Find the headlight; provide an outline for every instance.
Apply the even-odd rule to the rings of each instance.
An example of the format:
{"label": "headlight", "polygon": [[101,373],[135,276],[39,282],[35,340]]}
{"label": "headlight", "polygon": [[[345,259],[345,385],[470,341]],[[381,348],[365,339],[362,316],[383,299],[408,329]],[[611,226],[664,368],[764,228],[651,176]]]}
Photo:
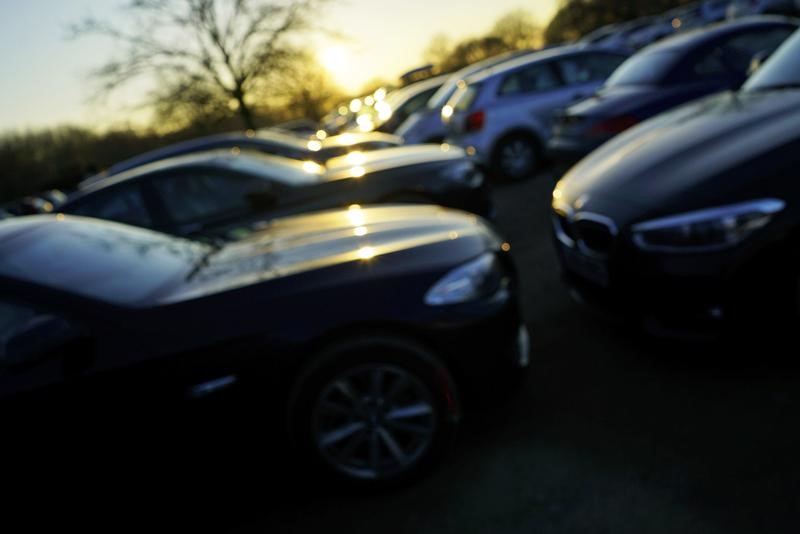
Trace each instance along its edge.
{"label": "headlight", "polygon": [[504,277],[502,270],[494,253],[488,252],[452,270],[431,287],[425,296],[425,304],[432,306],[440,306],[464,303],[494,294],[507,283]]}
{"label": "headlight", "polygon": [[775,199],[763,199],[702,210],[653,220],[634,225],[632,229],[634,243],[640,248],[646,250],[672,252],[698,252],[719,250],[733,246],[741,242],[753,233],[767,225],[776,213],[780,212],[786,204],[782,201]]}
{"label": "headlight", "polygon": [[441,172],[441,176],[448,180],[461,183],[471,188],[478,188],[483,184],[485,177],[482,171],[471,161],[463,161],[447,167]]}

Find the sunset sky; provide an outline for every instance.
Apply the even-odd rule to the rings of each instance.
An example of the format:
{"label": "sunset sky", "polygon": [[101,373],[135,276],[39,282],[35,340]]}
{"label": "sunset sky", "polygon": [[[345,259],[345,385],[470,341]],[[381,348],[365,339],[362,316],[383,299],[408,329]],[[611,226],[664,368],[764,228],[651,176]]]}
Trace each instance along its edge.
{"label": "sunset sky", "polygon": [[[0,131],[50,126],[63,123],[73,123],[101,126],[124,120],[136,120],[136,112],[130,107],[136,96],[136,88],[106,103],[92,100],[94,86],[87,78],[92,69],[113,56],[114,44],[96,37],[74,41],[66,39],[69,25],[90,14],[124,24],[119,8],[125,0],[0,0],[0,95]],[[516,8],[527,9],[545,24],[552,16],[556,0],[337,0],[330,3],[318,23],[345,36],[341,41],[328,37],[318,36],[312,46],[338,83],[348,90],[356,91],[367,82],[378,77],[392,79],[404,71],[419,65],[425,49],[433,36],[442,33],[454,39],[485,33],[500,16]]]}

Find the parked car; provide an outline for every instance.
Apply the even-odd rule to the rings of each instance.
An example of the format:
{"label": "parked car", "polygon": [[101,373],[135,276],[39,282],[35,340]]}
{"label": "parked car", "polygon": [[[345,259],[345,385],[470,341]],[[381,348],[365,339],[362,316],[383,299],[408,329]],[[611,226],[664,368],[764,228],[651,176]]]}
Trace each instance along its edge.
{"label": "parked car", "polygon": [[739,92],[726,92],[691,103],[650,120],[604,145],[572,169],[558,184],[553,194],[554,229],[560,258],[570,284],[586,299],[644,321],[651,332],[681,335],[755,329],[779,325],[797,318],[800,275],[800,189],[796,177],[800,156],[800,32],[791,37]]}
{"label": "parked car", "polygon": [[495,175],[505,179],[514,180],[530,176],[541,166],[544,147],[550,135],[555,112],[578,100],[593,94],[605,80],[627,57],[625,53],[582,46],[568,46],[526,55],[483,71],[467,79],[442,110],[442,117],[448,128],[447,142],[470,148],[480,162],[492,169]]}
{"label": "parked car", "polygon": [[445,83],[433,94],[424,107],[411,114],[396,130],[395,134],[401,137],[408,144],[433,143],[443,142],[447,132],[441,116],[441,111],[459,87],[459,82],[485,69],[495,66],[504,62],[533,52],[533,50],[518,50],[497,55],[470,65],[450,75]]}
{"label": "parked car", "polygon": [[251,150],[303,161],[315,161],[322,164],[328,160],[355,151],[366,151],[399,146],[404,142],[399,137],[376,132],[370,133],[351,133],[326,137],[321,140],[317,138],[304,138],[273,130],[264,129],[253,132],[241,132],[213,135],[174,144],[148,152],[118,163],[96,176],[89,179],[91,181],[124,172],[146,164],[178,156],[219,149],[242,150]]}
{"label": "parked car", "polygon": [[374,113],[366,112],[357,119],[357,128],[361,131],[376,131],[395,135],[397,129],[414,113],[424,107],[428,101],[447,80],[447,76],[438,76],[424,81],[417,82],[392,92],[387,95],[386,99],[375,104]]}
{"label": "parked car", "polygon": [[[255,428],[254,438],[268,444],[290,438],[299,460],[343,480],[366,485],[396,483],[429,469],[446,452],[460,414],[459,396],[479,402],[516,383],[528,361],[528,336],[519,314],[516,278],[504,244],[486,223],[463,213],[429,206],[338,210],[278,220],[251,238],[221,248],[105,221],[67,216],[19,217],[0,222],[0,398],[5,428],[16,437],[3,450],[32,441],[39,449],[53,446],[34,437],[60,424],[65,430],[48,437],[81,442],[81,452],[107,453],[124,462],[124,453],[107,451],[109,425],[143,427],[160,449],[172,444],[159,429],[187,423],[174,415],[181,406],[219,406],[223,420]],[[213,440],[221,442],[232,439],[215,421],[203,418],[187,454]],[[236,445],[239,455],[250,443]]]}
{"label": "parked car", "polygon": [[397,203],[435,203],[467,210],[486,216],[492,215],[487,182],[482,173],[460,148],[429,145],[389,149],[364,153],[358,152],[328,161],[327,168],[312,162],[300,162],[276,156],[215,151],[189,155],[153,163],[85,185],[58,208],[63,213],[101,218],[184,236],[200,236],[235,237],[246,233],[266,220],[274,217],[354,204]]}
{"label": "parked car", "polygon": [[571,106],[556,117],[552,138],[548,144],[548,154],[555,160],[565,165],[573,163],[624,130],[644,120],[683,103],[720,91],[738,88],[746,79],[752,58],[759,52],[776,49],[797,27],[797,22],[777,17],[743,19],[676,36],[649,47],[626,61],[594,96]]}

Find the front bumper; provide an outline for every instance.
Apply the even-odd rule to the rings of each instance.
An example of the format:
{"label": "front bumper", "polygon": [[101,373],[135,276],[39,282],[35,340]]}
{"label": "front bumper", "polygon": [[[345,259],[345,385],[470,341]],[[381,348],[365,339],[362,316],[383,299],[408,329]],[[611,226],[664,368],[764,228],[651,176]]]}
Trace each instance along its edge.
{"label": "front bumper", "polygon": [[682,265],[671,264],[669,259],[652,257],[647,258],[630,250],[622,251],[608,257],[588,256],[555,239],[563,279],[574,297],[609,316],[638,324],[648,333],[659,337],[680,338],[703,338],[720,334],[724,329],[734,306],[732,284],[723,272],[712,267],[715,261],[691,261],[687,257]]}
{"label": "front bumper", "polygon": [[483,399],[513,388],[525,375],[531,360],[530,350],[531,342],[527,326],[523,323],[516,298],[510,296],[506,302],[488,313],[476,309],[485,306],[478,304],[473,310],[476,316],[470,319],[471,312],[467,310],[467,316],[459,323],[430,331],[428,337],[436,352],[444,359],[456,382],[468,402],[472,399]]}

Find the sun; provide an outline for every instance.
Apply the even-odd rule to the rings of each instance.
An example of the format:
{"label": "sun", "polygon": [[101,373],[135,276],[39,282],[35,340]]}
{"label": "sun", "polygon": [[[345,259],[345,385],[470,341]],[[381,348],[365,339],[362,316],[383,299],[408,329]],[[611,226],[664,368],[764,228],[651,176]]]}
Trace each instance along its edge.
{"label": "sun", "polygon": [[348,66],[349,60],[349,54],[345,47],[338,45],[334,45],[323,48],[318,55],[320,61],[323,67],[332,73],[339,73]]}

